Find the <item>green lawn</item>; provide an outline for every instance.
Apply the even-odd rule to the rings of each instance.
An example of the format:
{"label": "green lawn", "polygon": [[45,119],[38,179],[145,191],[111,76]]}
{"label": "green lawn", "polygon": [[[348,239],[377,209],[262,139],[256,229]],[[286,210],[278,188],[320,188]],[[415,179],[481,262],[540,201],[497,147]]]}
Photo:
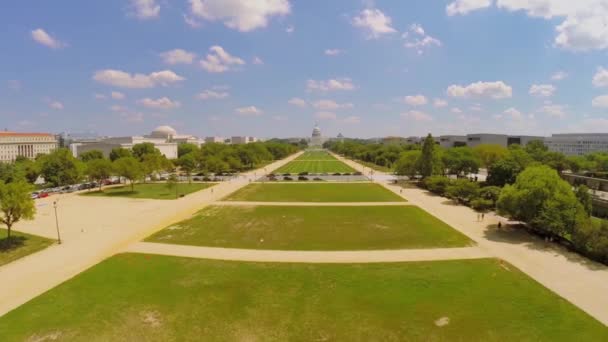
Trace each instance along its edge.
{"label": "green lawn", "polygon": [[254,183],[240,189],[223,200],[232,201],[250,201],[273,202],[382,202],[405,201],[403,198],[381,186],[373,183],[295,183],[287,184],[281,183]]}
{"label": "green lawn", "polygon": [[305,151],[304,153],[295,159],[296,160],[320,160],[333,161],[337,160],[336,158],[331,155],[326,151]]}
{"label": "green lawn", "polygon": [[82,193],[82,195],[87,196],[123,197],[153,199],[176,199],[176,195],[185,195],[204,189],[209,188],[217,183],[178,183],[177,188],[169,189],[165,183],[149,183],[145,184],[135,184],[135,191],[131,191],[131,185],[116,187],[104,188],[102,192],[96,191]]}
{"label": "green lawn", "polygon": [[297,174],[301,172],[318,173],[333,173],[337,172],[344,173],[348,172],[349,173],[355,172],[355,170],[349,166],[340,161],[336,160],[331,161],[321,160],[294,160],[272,172],[280,174],[285,173]]}
{"label": "green lawn", "polygon": [[415,206],[265,206],[209,206],[191,218],[173,225],[149,237],[147,241],[189,245],[238,248],[286,250],[366,250],[445,247],[459,247],[472,245],[472,241],[445,223]]}
{"label": "green lawn", "polygon": [[6,239],[7,230],[0,228],[0,266],[7,264],[13,261],[46,248],[56,241],[42,237],[19,232],[12,230],[11,233],[11,240]]}
{"label": "green lawn", "polygon": [[[3,342],[26,341],[284,341],[608,341],[608,328],[509,265],[501,265],[496,259],[380,264],[315,264],[253,263],[205,260],[140,254],[119,254],[93,267],[0,318],[0,334]],[[449,319],[448,325],[438,326],[435,322],[443,318]]]}

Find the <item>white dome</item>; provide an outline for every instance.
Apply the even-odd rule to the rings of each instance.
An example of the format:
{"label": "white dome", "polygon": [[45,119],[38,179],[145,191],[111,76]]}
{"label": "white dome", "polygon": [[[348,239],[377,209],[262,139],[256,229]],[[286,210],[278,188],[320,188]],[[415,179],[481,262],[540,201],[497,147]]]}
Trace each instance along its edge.
{"label": "white dome", "polygon": [[151,135],[154,137],[161,137],[166,138],[170,136],[175,136],[177,133],[172,127],[168,126],[160,126],[158,127],[152,131]]}
{"label": "white dome", "polygon": [[319,127],[317,126],[315,126],[313,130],[312,135],[313,137],[320,136],[321,136],[321,132]]}

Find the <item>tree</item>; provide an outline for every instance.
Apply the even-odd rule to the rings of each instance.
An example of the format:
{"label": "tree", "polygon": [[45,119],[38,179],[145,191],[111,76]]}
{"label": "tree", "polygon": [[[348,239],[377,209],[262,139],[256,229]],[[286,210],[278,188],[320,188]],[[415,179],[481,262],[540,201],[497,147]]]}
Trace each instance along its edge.
{"label": "tree", "polygon": [[492,207],[496,206],[496,202],[497,202],[500,195],[502,189],[500,187],[494,186],[484,186],[486,187],[482,187],[479,191],[479,197],[486,200],[490,201],[492,205]]}
{"label": "tree", "polygon": [[525,151],[536,161],[541,162],[543,161],[548,150],[548,148],[544,143],[543,141],[539,140],[533,140],[529,142],[528,142],[525,147]]}
{"label": "tree", "polygon": [[442,167],[435,141],[431,134],[428,134],[423,143],[421,155],[420,155],[418,168],[420,175],[424,178],[433,175],[441,174]]}
{"label": "tree", "polygon": [[30,159],[21,156],[16,158],[14,165],[16,173],[25,177],[28,182],[33,183],[37,180],[40,174],[40,168],[38,164],[34,161]]}
{"label": "tree", "polygon": [[112,149],[109,155],[110,160],[113,162],[121,158],[128,157],[132,157],[133,155],[130,150],[122,148],[123,147],[118,147]]}
{"label": "tree", "polygon": [[131,150],[134,157],[140,161],[140,162],[144,160],[144,156],[152,154],[161,154],[159,150],[155,147],[153,143],[147,142],[142,142],[144,143],[140,143],[133,145]]}
{"label": "tree", "polygon": [[588,218],[583,207],[579,202],[568,183],[560,178],[556,171],[546,166],[530,166],[519,175],[514,185],[506,185],[503,189],[497,203],[498,212],[514,219],[528,223],[532,228],[562,236],[573,233],[575,228],[580,221]]}
{"label": "tree", "polygon": [[405,175],[412,179],[416,176],[417,171],[418,159],[420,158],[421,152],[417,150],[412,150],[410,151],[402,152],[401,157],[397,161],[395,167],[395,173],[398,175]]}
{"label": "tree", "polygon": [[442,176],[431,176],[423,179],[423,184],[427,190],[436,194],[443,195],[446,193],[447,189],[451,182],[449,178]]}
{"label": "tree", "polygon": [[168,188],[171,192],[174,188],[176,191],[176,198],[178,197],[177,188],[178,180],[176,175],[175,174],[171,174],[168,178],[166,182],[167,189]]}
{"label": "tree", "polygon": [[[151,176],[155,173],[163,169],[166,169],[167,163],[171,163],[164,156],[159,153],[157,154],[153,153],[151,154],[145,154],[141,162],[142,170],[145,175],[149,175]],[[144,178],[144,184],[145,182],[145,177]]]}
{"label": "tree", "polygon": [[46,155],[44,155],[39,159],[40,167],[40,172],[47,182],[52,184],[55,186],[74,184],[81,180],[84,170],[84,166],[82,162],[74,157],[68,149],[64,148],[60,148]]}
{"label": "tree", "polygon": [[542,163],[549,166],[553,168],[559,172],[561,172],[569,168],[571,164],[564,154],[557,152],[546,152],[543,158]]}
{"label": "tree", "polygon": [[113,165],[109,160],[104,158],[105,159],[92,159],[86,163],[85,172],[91,180],[98,182],[100,192],[102,189],[103,181],[108,178],[113,174]]}
{"label": "tree", "polygon": [[447,187],[446,192],[449,197],[457,200],[462,203],[468,204],[468,203],[476,198],[478,194],[479,188],[479,183],[471,181],[467,179],[457,179],[451,182]]}
{"label": "tree", "polygon": [[185,155],[184,155],[178,159],[178,163],[180,167],[180,169],[186,172],[189,182],[190,184],[191,182],[191,175],[192,171],[196,169],[197,165],[197,162],[195,158],[192,154],[187,154]]}
{"label": "tree", "polygon": [[511,184],[515,182],[517,176],[522,170],[518,164],[512,160],[508,159],[502,159],[498,161],[493,163],[488,169],[488,176],[486,180],[487,184],[495,186],[501,187],[507,184]]}
{"label": "tree", "polygon": [[36,211],[34,201],[30,195],[34,188],[24,180],[19,180],[7,184],[0,181],[0,222],[7,226],[7,242],[9,242],[10,244],[11,232],[13,225],[23,219],[25,220],[29,220],[33,219]]}
{"label": "tree", "polygon": [[120,158],[113,162],[114,169],[117,175],[125,178],[130,181],[131,187],[131,191],[134,191],[134,182],[142,177],[144,173],[143,172],[141,165],[139,161],[133,157],[124,157]]}
{"label": "tree", "polygon": [[191,153],[196,153],[199,151],[199,147],[197,145],[190,143],[180,143],[178,146],[178,158],[184,155]]}
{"label": "tree", "polygon": [[475,152],[481,160],[481,164],[485,167],[488,168],[497,161],[504,158],[509,150],[500,145],[494,144],[482,144],[473,148]]}
{"label": "tree", "polygon": [[91,160],[98,159],[104,159],[104,156],[102,151],[96,150],[89,150],[91,151],[86,151],[82,153],[81,153],[79,157],[81,161],[85,162],[85,163]]}
{"label": "tree", "polygon": [[477,173],[480,165],[479,157],[475,154],[471,148],[467,147],[454,147],[445,151],[442,157],[443,163],[449,174],[458,175],[473,173]]}
{"label": "tree", "polygon": [[589,192],[589,188],[585,185],[581,185],[577,187],[576,186],[575,193],[576,197],[583,207],[588,216],[591,216],[592,212],[592,206],[593,202],[591,194]]}

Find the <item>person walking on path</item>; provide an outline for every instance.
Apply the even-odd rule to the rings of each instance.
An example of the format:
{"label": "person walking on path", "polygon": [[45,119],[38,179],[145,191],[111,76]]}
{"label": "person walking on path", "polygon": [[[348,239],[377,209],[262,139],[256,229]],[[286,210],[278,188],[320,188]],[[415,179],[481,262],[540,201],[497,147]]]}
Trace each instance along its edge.
{"label": "person walking on path", "polygon": [[483,223],[484,219],[485,213],[482,213],[481,216],[481,220]]}

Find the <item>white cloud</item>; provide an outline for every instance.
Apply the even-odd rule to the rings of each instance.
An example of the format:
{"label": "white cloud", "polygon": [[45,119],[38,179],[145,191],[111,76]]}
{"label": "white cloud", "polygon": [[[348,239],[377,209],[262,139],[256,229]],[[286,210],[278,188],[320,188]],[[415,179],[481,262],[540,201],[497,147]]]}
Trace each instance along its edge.
{"label": "white cloud", "polygon": [[125,98],[125,95],[123,93],[115,91],[112,91],[111,94],[112,99],[121,100]]}
{"label": "white cloud", "polygon": [[521,120],[523,117],[522,113],[518,110],[512,107],[510,108],[509,108],[503,112],[506,115],[510,117],[514,120]]}
{"label": "white cloud", "polygon": [[503,82],[502,81],[490,82],[480,82],[473,83],[466,86],[458,85],[452,85],[448,87],[447,94],[452,97],[462,97],[466,98],[481,97],[489,97],[495,99],[509,98],[512,97],[512,88]]}
{"label": "white cloud", "polygon": [[427,47],[437,46],[441,46],[443,44],[439,40],[426,34],[425,31],[421,25],[415,23],[410,26],[409,31],[404,33],[402,36],[406,39],[405,47],[416,50],[418,54],[422,54],[424,50],[423,49]]}
{"label": "white cloud", "polygon": [[446,107],[448,104],[448,102],[444,100],[439,98],[435,98],[433,102],[434,107],[439,108]]}
{"label": "white cloud", "polygon": [[475,104],[470,107],[469,106],[470,110],[475,111],[482,111],[483,109],[481,105],[482,104],[477,103]]}
{"label": "white cloud", "polygon": [[360,117],[356,116],[349,116],[341,120],[343,122],[341,123],[350,124],[359,124],[361,121]]}
{"label": "white cloud", "polygon": [[56,110],[60,110],[64,109],[64,105],[61,102],[57,101],[53,101],[49,103],[49,107]]}
{"label": "white cloud", "polygon": [[456,107],[454,107],[449,110],[453,113],[458,114],[462,113],[462,110]]}
{"label": "white cloud", "polygon": [[409,111],[404,113],[400,113],[401,117],[411,120],[415,121],[424,122],[432,121],[433,119],[430,115],[424,112],[415,110],[411,110]]}
{"label": "white cloud", "polygon": [[134,74],[132,75],[124,71],[111,69],[96,71],[93,78],[97,82],[118,87],[129,88],[151,88],[159,85],[166,86],[170,84],[185,80],[185,78],[176,74],[172,71],[166,70],[155,72],[148,74]]}
{"label": "white cloud", "polygon": [[195,58],[196,58],[196,54],[187,51],[182,49],[172,49],[174,50],[167,51],[160,54],[161,57],[166,64],[174,65],[177,64],[192,64]]}
{"label": "white cloud", "polygon": [[207,54],[206,58],[200,61],[201,66],[207,71],[213,73],[221,73],[230,70],[235,66],[244,65],[245,63],[242,59],[231,55],[227,52],[220,46],[211,46],[209,55]]}
{"label": "white cloud", "polygon": [[596,73],[593,78],[592,82],[595,87],[604,87],[608,86],[608,70],[603,67],[598,67]]}
{"label": "white cloud", "polygon": [[32,31],[31,32],[32,39],[41,44],[54,49],[58,49],[64,47],[65,45],[64,43],[60,41],[53,37],[44,30],[40,28],[39,28]]}
{"label": "white cloud", "polygon": [[95,99],[102,100],[107,98],[107,96],[103,94],[97,93],[94,94]]}
{"label": "white cloud", "polygon": [[255,55],[252,61],[252,64],[257,65],[263,65],[264,63],[262,59],[256,56]]}
{"label": "white cloud", "polygon": [[245,32],[250,31],[267,26],[270,17],[286,15],[290,13],[290,3],[286,0],[189,0],[191,12],[194,15],[209,21],[220,21],[230,28]]}
{"label": "white cloud", "polygon": [[202,100],[215,99],[223,99],[228,97],[229,93],[224,91],[204,90],[196,96],[197,98]]}
{"label": "white cloud", "polygon": [[459,15],[464,15],[472,11],[481,9],[489,7],[492,5],[492,0],[456,0],[446,6],[446,13],[450,16],[456,15],[461,14]]}
{"label": "white cloud", "polygon": [[608,95],[603,95],[595,97],[592,101],[592,106],[597,107],[608,108]]}
{"label": "white cloud", "polygon": [[190,16],[186,14],[183,15],[184,21],[185,23],[192,28],[199,28],[203,25],[201,23],[191,16]]}
{"label": "white cloud", "polygon": [[337,103],[334,101],[324,99],[326,100],[321,100],[317,101],[312,104],[316,109],[328,111],[326,110],[333,110],[349,108],[353,108],[355,106],[351,103],[345,103],[341,104]]}
{"label": "white cloud", "polygon": [[538,84],[533,84],[530,88],[529,90],[529,94],[533,96],[542,97],[549,97],[553,96],[554,93],[556,89],[557,88],[552,85],[548,84],[544,84],[536,85]]}
{"label": "white cloud", "polygon": [[557,71],[551,76],[551,80],[558,81],[562,80],[566,78],[567,78],[568,74],[566,72],[562,71]]}
{"label": "white cloud", "polygon": [[246,116],[259,116],[263,114],[263,111],[262,111],[254,106],[248,106],[246,107],[241,107],[236,109],[236,111],[239,115]]}
{"label": "white cloud", "polygon": [[121,105],[112,105],[111,107],[110,105],[110,110],[116,112],[126,112],[128,109],[125,107]]}
{"label": "white cloud", "polygon": [[428,101],[426,97],[422,95],[414,95],[410,96],[405,96],[402,101],[409,105],[414,106],[419,106],[427,104]]}
{"label": "white cloud", "polygon": [[344,51],[340,49],[326,49],[324,52],[325,55],[332,56],[336,56],[342,54]]}
{"label": "white cloud", "polygon": [[318,90],[319,91],[350,90],[354,90],[355,87],[350,78],[338,78],[340,79],[319,80],[321,81],[311,80],[307,80],[307,87],[308,91]]}
{"label": "white cloud", "polygon": [[326,120],[334,120],[338,117],[337,116],[335,113],[326,111],[315,112],[315,116],[317,119]]}
{"label": "white cloud", "polygon": [[286,33],[290,34],[294,32],[295,31],[295,27],[291,25],[289,26],[285,29]]}
{"label": "white cloud", "polygon": [[180,102],[172,100],[166,97],[162,97],[157,99],[146,98],[138,100],[137,103],[144,106],[148,108],[157,109],[171,109],[180,107]]}
{"label": "white cloud", "polygon": [[352,19],[352,25],[364,29],[367,33],[369,38],[378,38],[382,35],[398,32],[391,26],[392,22],[392,19],[381,11],[377,9],[373,8],[368,8],[361,11],[360,14]]}
{"label": "white cloud", "polygon": [[289,104],[294,105],[300,107],[306,107],[307,105],[306,101],[300,98],[294,97],[295,98],[291,98],[288,102]]}
{"label": "white cloud", "polygon": [[565,116],[564,108],[562,105],[548,104],[539,109],[539,113],[540,112],[544,113],[552,117],[556,117],[561,118]]}
{"label": "white cloud", "polygon": [[131,5],[133,9],[133,13],[137,18],[142,19],[151,19],[159,17],[160,11],[160,6],[153,0],[131,0]]}

